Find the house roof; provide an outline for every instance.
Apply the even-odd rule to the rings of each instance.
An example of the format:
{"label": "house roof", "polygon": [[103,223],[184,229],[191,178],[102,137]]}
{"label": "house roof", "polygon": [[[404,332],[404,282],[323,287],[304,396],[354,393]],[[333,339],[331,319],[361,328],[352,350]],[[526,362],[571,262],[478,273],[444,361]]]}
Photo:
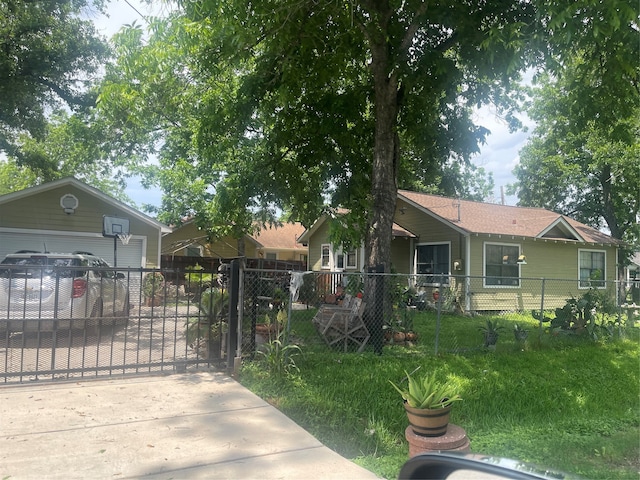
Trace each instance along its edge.
{"label": "house roof", "polygon": [[116,199],[105,194],[99,190],[84,183],[72,177],[66,177],[61,179],[0,196],[0,205],[1,205],[61,187],[67,186],[76,188],[98,198],[106,203],[110,204],[125,212],[130,216],[159,229],[163,233],[167,233],[171,232],[171,228],[165,225]]}
{"label": "house roof", "polygon": [[[328,218],[328,215],[324,214],[308,229],[304,230],[302,234],[298,237],[298,242],[303,243],[308,243],[310,238],[325,222]],[[392,229],[392,233],[393,237],[404,237],[413,238],[417,237],[413,233],[399,225],[393,222]],[[338,209],[337,214],[346,212],[346,210],[342,209]]]}
{"label": "house roof", "polygon": [[304,231],[303,224],[297,223],[286,223],[276,226],[267,226],[250,237],[261,247],[267,249],[290,250],[304,250],[307,248],[298,243],[298,239]]}
{"label": "house roof", "polygon": [[541,208],[511,206],[470,201],[408,191],[400,190],[398,194],[399,198],[445,223],[464,234],[484,234],[513,235],[525,237],[552,239],[589,243],[612,244],[617,244],[621,242],[606,234],[566,216]]}

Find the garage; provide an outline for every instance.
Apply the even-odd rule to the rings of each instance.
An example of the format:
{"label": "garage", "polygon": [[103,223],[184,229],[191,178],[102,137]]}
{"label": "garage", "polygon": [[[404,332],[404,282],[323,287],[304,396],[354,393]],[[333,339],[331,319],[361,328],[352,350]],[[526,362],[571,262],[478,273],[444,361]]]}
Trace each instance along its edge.
{"label": "garage", "polygon": [[6,255],[21,250],[30,250],[42,252],[71,253],[75,251],[89,252],[104,259],[109,265],[116,266],[113,255],[117,256],[117,266],[138,268],[146,265],[145,253],[145,238],[133,236],[129,241],[128,245],[123,245],[121,241],[117,239],[114,253],[114,238],[104,238],[101,234],[94,234],[86,232],[67,232],[3,229],[0,233],[0,259]]}
{"label": "garage", "polygon": [[[24,250],[70,253],[76,251],[90,252],[102,258],[111,265],[115,265],[114,252],[117,257],[117,266],[123,268],[160,268],[161,237],[170,232],[170,228],[132,207],[72,177],[65,178],[0,196],[0,259],[9,253]],[[110,237],[104,237],[102,233],[106,218],[126,219],[131,237],[127,245]]]}

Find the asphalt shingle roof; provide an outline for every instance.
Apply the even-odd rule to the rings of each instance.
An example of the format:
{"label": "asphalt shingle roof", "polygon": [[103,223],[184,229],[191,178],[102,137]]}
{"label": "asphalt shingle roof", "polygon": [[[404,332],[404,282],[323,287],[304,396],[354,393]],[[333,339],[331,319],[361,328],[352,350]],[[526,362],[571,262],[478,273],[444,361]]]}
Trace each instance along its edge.
{"label": "asphalt shingle roof", "polygon": [[557,235],[558,228],[552,228],[557,225],[566,231],[567,224],[587,243],[620,243],[613,237],[563,215],[541,208],[509,206],[505,205],[477,202],[408,191],[401,190],[397,193],[408,202],[428,211],[433,215],[457,228],[469,233],[486,234],[513,235],[527,237],[560,238],[568,241],[567,235]]}

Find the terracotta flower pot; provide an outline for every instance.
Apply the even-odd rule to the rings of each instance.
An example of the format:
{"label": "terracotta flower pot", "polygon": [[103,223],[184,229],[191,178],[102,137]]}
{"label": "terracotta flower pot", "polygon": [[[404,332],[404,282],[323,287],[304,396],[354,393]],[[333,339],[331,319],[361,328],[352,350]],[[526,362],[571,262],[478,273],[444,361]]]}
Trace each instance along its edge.
{"label": "terracotta flower pot", "polygon": [[437,409],[419,409],[410,407],[405,401],[404,405],[411,428],[416,435],[431,437],[441,436],[446,434],[449,421],[451,406]]}
{"label": "terracotta flower pot", "polygon": [[401,343],[405,341],[406,336],[404,332],[394,332],[393,337],[394,342],[397,343]]}

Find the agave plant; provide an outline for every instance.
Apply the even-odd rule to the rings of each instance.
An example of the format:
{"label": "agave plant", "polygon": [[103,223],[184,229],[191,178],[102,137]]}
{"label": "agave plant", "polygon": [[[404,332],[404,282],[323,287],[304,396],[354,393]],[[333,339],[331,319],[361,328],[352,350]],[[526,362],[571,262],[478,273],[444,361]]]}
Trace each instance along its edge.
{"label": "agave plant", "polygon": [[436,380],[435,371],[430,375],[426,375],[415,379],[410,373],[405,372],[408,385],[407,389],[402,389],[390,380],[389,380],[392,385],[401,395],[407,405],[413,408],[426,409],[431,409],[446,408],[456,401],[461,401],[462,399],[456,392],[456,387],[448,383],[441,383]]}

